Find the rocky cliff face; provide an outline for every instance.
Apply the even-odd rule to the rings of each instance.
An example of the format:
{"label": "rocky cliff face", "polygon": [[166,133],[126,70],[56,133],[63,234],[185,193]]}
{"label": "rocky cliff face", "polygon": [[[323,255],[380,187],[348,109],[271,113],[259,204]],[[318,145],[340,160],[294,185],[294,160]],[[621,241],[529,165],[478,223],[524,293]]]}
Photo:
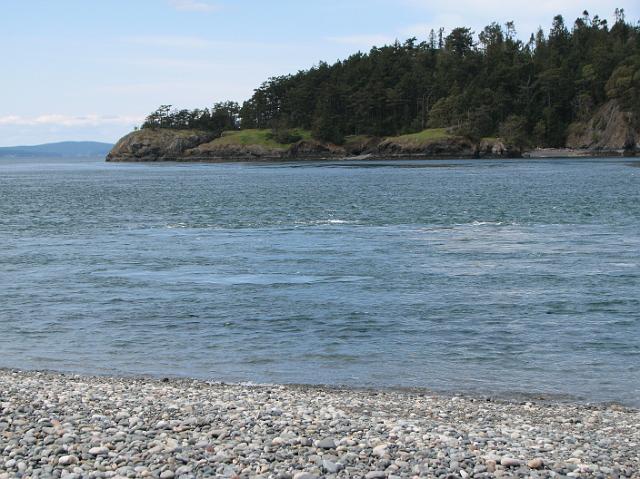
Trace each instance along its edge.
{"label": "rocky cliff face", "polygon": [[301,157],[318,158],[344,157],[347,155],[347,151],[343,148],[330,143],[322,142],[315,140],[303,140],[296,143],[289,148],[287,152],[287,156],[292,159]]}
{"label": "rocky cliff face", "polygon": [[485,158],[516,157],[521,156],[519,152],[510,148],[501,140],[496,138],[492,139],[482,139],[478,144],[469,139],[462,137],[453,136],[448,138],[420,143],[411,144],[409,143],[399,142],[394,138],[388,138],[380,142],[377,146],[377,153],[384,156],[394,156],[398,157],[407,156],[412,156],[440,158],[450,157],[469,158]]}
{"label": "rocky cliff face", "polygon": [[209,132],[193,130],[143,129],[131,133],[120,139],[106,157],[106,161],[170,161],[184,159],[186,151],[214,139],[215,135]]}
{"label": "rocky cliff face", "polygon": [[303,140],[289,146],[277,147],[270,147],[259,145],[226,144],[214,141],[217,136],[208,132],[192,130],[142,129],[131,133],[120,139],[107,156],[106,160],[111,162],[124,161],[233,161],[305,159],[319,159],[347,156],[347,151],[343,148],[327,143],[314,140]]}
{"label": "rocky cliff face", "polygon": [[613,151],[617,150],[636,151],[640,150],[640,129],[633,126],[632,113],[623,111],[616,100],[610,100],[598,109],[592,119],[587,122],[577,122],[571,125],[567,141],[567,147],[575,149],[586,149],[598,151]]}
{"label": "rocky cliff face", "polygon": [[441,157],[455,156],[462,157],[474,157],[476,153],[476,148],[474,143],[467,139],[455,137],[421,143],[409,143],[399,142],[394,138],[388,138],[379,143],[377,149],[380,154],[390,156],[418,156]]}
{"label": "rocky cliff face", "polygon": [[517,157],[521,156],[521,151],[508,145],[500,138],[486,138],[481,140],[478,146],[477,155],[479,157],[498,158],[502,157],[509,158]]}
{"label": "rocky cliff face", "polygon": [[239,160],[280,159],[284,157],[286,153],[286,149],[282,148],[270,148],[258,145],[220,144],[210,141],[184,151],[183,160],[205,161],[228,160],[226,161]]}

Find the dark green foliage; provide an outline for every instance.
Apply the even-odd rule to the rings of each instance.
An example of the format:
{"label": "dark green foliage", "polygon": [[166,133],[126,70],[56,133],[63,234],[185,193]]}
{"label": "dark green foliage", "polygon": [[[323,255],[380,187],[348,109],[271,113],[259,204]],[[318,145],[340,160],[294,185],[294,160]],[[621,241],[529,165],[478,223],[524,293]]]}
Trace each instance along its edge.
{"label": "dark green foliage", "polygon": [[213,131],[219,134],[223,131],[237,129],[239,122],[239,116],[240,108],[238,104],[234,102],[221,102],[216,104],[211,108],[189,110],[185,109],[181,110],[171,109],[171,105],[162,105],[154,112],[148,115],[141,128],[161,128],[184,129],[193,129]]}
{"label": "dark green foliage", "polygon": [[[330,65],[322,62],[308,70],[289,75],[271,78],[262,84],[241,107],[177,112],[164,105],[150,116],[144,126],[209,125],[204,129],[236,127],[236,114],[243,128],[273,128],[276,135],[286,135],[286,131],[293,128],[311,130],[316,138],[339,143],[348,135],[389,136],[417,132],[427,127],[444,127],[473,139],[503,134],[521,148],[525,141],[533,146],[564,146],[570,123],[587,119],[608,99],[615,98],[630,112],[640,115],[640,25],[625,22],[623,10],[616,10],[615,23],[611,26],[604,20],[585,12],[569,26],[561,15],[554,17],[548,37],[540,29],[525,43],[517,39],[515,25],[509,21],[504,27],[494,22],[477,34],[466,28],[456,28],[446,35],[443,29],[430,32],[424,42],[414,38],[354,55]],[[219,110],[234,113],[218,115]]]}
{"label": "dark green foliage", "polygon": [[527,132],[526,120],[523,116],[511,115],[500,125],[499,130],[500,137],[501,137],[506,141],[508,145],[515,147],[521,151],[528,144],[529,136]]}
{"label": "dark green foliage", "polygon": [[630,111],[640,112],[640,55],[637,55],[622,62],[614,71],[606,84],[606,92],[608,97],[619,99],[623,107]]}

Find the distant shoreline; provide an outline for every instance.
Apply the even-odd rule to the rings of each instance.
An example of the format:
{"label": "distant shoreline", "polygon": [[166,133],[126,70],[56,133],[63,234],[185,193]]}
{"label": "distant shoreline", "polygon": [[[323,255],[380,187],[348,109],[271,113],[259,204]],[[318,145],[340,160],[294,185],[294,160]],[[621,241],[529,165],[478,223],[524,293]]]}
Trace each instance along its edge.
{"label": "distant shoreline", "polygon": [[169,157],[160,159],[138,158],[109,158],[106,162],[119,163],[152,163],[169,162],[192,163],[236,163],[240,162],[269,163],[317,161],[390,161],[416,160],[421,161],[456,160],[494,160],[561,159],[602,158],[635,158],[637,153],[620,150],[595,151],[591,150],[558,149],[539,149],[524,152],[519,156],[513,156],[487,155],[480,157],[472,155],[438,155],[410,154],[406,153],[400,154],[370,154],[347,156],[332,156],[310,155],[286,157],[274,156],[235,156],[217,157],[205,156]]}
{"label": "distant shoreline", "polygon": [[89,141],[64,141],[66,142],[49,143],[36,145],[0,147],[0,159],[7,158],[28,158],[35,157],[58,158],[79,158],[104,157],[113,148],[113,144],[109,143]]}

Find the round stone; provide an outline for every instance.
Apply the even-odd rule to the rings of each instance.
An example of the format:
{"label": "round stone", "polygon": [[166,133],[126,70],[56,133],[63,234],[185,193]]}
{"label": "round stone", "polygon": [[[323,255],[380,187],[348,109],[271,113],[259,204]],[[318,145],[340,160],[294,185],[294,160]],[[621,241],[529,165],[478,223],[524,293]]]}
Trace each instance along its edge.
{"label": "round stone", "polygon": [[316,443],[316,447],[320,448],[321,449],[332,449],[336,447],[335,441],[330,438],[326,438],[321,440]]}
{"label": "round stone", "polygon": [[535,458],[529,461],[528,460],[527,466],[532,469],[540,469],[543,467],[544,463],[542,459],[540,458]]}
{"label": "round stone", "polygon": [[58,458],[58,464],[62,466],[67,466],[75,464],[78,462],[78,458],[76,456],[72,455],[64,455]]}

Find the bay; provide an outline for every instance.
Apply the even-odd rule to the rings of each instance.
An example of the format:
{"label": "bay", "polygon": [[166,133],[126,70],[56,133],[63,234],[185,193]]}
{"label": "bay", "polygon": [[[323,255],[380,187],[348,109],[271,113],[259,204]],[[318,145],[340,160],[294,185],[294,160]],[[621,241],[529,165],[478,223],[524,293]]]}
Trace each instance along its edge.
{"label": "bay", "polygon": [[313,383],[370,387],[417,387],[440,391],[503,395],[530,394],[590,401],[614,401],[640,405],[640,163],[632,159],[399,161],[255,164],[108,164],[101,161],[32,159],[0,159],[0,366],[100,374],[138,374],[189,376],[221,381],[249,381],[261,383]]}

